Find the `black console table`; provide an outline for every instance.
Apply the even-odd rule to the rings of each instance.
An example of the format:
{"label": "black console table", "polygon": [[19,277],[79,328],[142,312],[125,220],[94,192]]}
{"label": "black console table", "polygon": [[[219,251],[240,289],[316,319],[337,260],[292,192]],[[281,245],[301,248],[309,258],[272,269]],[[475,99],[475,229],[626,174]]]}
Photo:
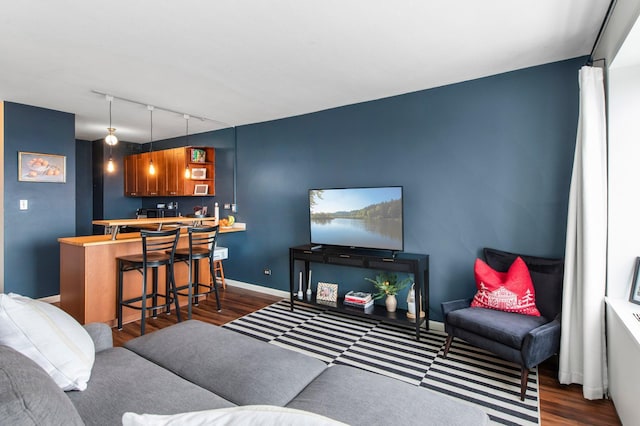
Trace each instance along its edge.
{"label": "black console table", "polygon": [[[296,303],[321,306],[328,309],[390,322],[415,325],[416,340],[419,340],[421,325],[425,323],[425,329],[428,329],[429,295],[429,259],[428,255],[399,252],[394,255],[388,252],[383,252],[364,250],[360,251],[333,247],[314,247],[308,245],[293,247],[289,248],[290,264],[290,304],[292,312]],[[317,303],[315,291],[308,301],[306,294],[308,285],[309,267],[310,263],[317,263],[355,267],[392,272],[399,272],[413,274],[415,285],[415,308],[416,316],[415,321],[406,317],[407,310],[399,309],[394,313],[387,312],[384,306],[374,305],[372,310],[365,311],[343,305],[341,297],[335,304]],[[303,300],[297,299],[295,261],[304,261]],[[425,318],[420,318],[420,311],[425,311]]]}

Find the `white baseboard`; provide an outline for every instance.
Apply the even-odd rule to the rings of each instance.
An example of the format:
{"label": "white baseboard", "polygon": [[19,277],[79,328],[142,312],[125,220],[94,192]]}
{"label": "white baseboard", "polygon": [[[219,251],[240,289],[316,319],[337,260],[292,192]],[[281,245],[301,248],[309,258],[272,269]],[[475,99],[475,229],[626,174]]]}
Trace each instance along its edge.
{"label": "white baseboard", "polygon": [[289,298],[289,293],[286,291],[279,290],[254,284],[243,282],[225,278],[226,284],[232,286],[245,289],[285,298]]}
{"label": "white baseboard", "polygon": [[42,298],[37,299],[37,300],[48,303],[56,303],[60,302],[60,295],[58,294],[59,295],[54,295]]}
{"label": "white baseboard", "polygon": [[[289,292],[275,289],[258,285],[248,283],[229,279],[225,279],[227,285],[263,293],[280,297],[287,299],[289,298]],[[431,320],[429,322],[429,329],[431,330],[444,332],[444,323]]]}

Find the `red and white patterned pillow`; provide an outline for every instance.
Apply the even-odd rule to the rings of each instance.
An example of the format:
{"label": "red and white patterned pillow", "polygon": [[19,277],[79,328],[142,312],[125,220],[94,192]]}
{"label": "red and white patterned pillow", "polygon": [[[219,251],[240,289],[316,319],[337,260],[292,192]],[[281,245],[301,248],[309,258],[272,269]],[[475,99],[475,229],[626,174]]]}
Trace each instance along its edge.
{"label": "red and white patterned pillow", "polygon": [[521,258],[517,257],[507,272],[500,272],[493,269],[480,259],[476,260],[474,268],[476,283],[478,290],[470,306],[486,308],[534,316],[541,316],[535,304],[535,292],[529,271],[525,263]]}

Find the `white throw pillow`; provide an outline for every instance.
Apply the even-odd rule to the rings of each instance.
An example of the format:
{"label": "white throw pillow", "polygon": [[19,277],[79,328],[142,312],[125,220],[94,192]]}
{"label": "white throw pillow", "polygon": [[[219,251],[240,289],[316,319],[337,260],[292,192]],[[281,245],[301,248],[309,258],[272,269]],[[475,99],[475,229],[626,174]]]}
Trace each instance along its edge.
{"label": "white throw pillow", "polygon": [[345,424],[321,415],[301,410],[275,406],[261,405],[251,405],[227,408],[168,415],[137,414],[128,412],[123,415],[122,422],[123,426],[196,426],[215,425],[222,426],[227,425],[240,426],[244,425],[259,426],[296,426],[300,425],[311,426],[346,426]]}
{"label": "white throw pillow", "polygon": [[35,300],[15,294],[0,294],[0,344],[11,347],[31,359],[44,369],[63,390],[82,390],[86,389],[95,358],[95,349],[93,341],[85,329],[73,318],[65,312],[51,304]]}

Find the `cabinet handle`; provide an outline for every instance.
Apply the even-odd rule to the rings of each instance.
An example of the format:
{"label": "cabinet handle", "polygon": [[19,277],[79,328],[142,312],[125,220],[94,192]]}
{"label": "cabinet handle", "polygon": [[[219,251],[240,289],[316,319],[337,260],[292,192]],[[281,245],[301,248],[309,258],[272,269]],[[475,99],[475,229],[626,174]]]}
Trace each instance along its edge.
{"label": "cabinet handle", "polygon": [[352,256],[344,254],[340,254],[339,257],[344,258],[349,258]]}
{"label": "cabinet handle", "polygon": [[311,251],[306,250],[302,252],[305,254],[313,254],[313,252]]}
{"label": "cabinet handle", "polygon": [[383,258],[382,261],[385,262],[395,262],[395,259],[391,258]]}

